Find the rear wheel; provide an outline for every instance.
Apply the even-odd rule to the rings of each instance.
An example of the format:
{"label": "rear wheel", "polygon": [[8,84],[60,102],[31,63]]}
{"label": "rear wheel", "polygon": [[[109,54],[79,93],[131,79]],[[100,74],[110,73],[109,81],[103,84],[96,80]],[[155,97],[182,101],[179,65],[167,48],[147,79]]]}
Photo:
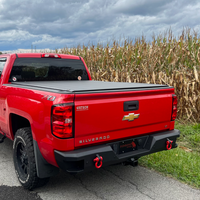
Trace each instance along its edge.
{"label": "rear wheel", "polygon": [[46,178],[42,179],[38,177],[37,178],[37,173],[35,159],[33,144],[32,133],[31,135],[31,130],[28,126],[27,128],[22,128],[17,131],[15,135],[13,147],[14,151],[13,156],[14,164],[16,173],[19,181],[25,189],[29,189],[29,190],[33,189],[37,187],[40,187],[44,185],[48,182],[49,178]]}

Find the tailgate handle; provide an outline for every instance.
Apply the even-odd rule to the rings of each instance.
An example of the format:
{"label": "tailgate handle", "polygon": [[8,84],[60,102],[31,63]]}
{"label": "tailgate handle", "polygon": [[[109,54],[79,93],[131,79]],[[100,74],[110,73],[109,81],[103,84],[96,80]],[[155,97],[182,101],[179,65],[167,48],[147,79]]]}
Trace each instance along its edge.
{"label": "tailgate handle", "polygon": [[139,101],[126,101],[128,102],[124,102],[124,111],[129,111],[138,110],[139,108]]}

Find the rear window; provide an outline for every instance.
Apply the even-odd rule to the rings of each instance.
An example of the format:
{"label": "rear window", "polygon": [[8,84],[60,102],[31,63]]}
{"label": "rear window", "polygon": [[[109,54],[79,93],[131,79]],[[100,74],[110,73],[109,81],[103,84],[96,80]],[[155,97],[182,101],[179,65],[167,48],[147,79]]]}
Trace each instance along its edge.
{"label": "rear window", "polygon": [[7,59],[5,58],[0,58],[0,78],[1,76],[1,75],[5,65]]}
{"label": "rear window", "polygon": [[83,63],[81,60],[67,59],[44,58],[17,58],[14,63],[10,76],[9,80],[10,82],[15,81],[49,81],[54,80],[52,81],[59,80],[89,80],[87,72]]}

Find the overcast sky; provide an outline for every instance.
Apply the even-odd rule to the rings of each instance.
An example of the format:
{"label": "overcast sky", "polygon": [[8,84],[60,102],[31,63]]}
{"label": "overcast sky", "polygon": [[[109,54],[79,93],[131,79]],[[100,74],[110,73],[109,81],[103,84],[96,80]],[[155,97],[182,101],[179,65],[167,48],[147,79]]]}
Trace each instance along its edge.
{"label": "overcast sky", "polygon": [[30,49],[32,45],[38,49],[49,48],[51,49],[76,46],[83,43],[87,45],[89,41],[95,44],[99,42],[106,44],[107,41],[111,41],[113,38],[117,39],[126,37],[133,38],[144,35],[149,41],[153,33],[158,34],[163,32],[171,27],[175,36],[181,33],[183,27],[189,27],[200,31],[200,0],[31,0],[0,0],[0,51],[4,50],[23,49],[27,48]]}

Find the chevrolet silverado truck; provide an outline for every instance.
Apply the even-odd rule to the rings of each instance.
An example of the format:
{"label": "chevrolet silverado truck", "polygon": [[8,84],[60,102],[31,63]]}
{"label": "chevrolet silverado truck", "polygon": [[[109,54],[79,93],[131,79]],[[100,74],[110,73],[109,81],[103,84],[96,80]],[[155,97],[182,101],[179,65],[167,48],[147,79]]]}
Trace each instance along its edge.
{"label": "chevrolet silverado truck", "polygon": [[47,53],[22,53],[20,54],[8,54],[0,55],[0,143],[6,138],[13,140],[13,158],[15,170],[19,181],[25,189],[32,189],[43,185],[48,181],[49,177],[56,175],[60,169],[70,173],[76,173],[100,168],[104,166],[121,163],[126,164],[137,165],[139,157],[163,150],[169,150],[177,147],[176,140],[180,134],[179,130],[174,129],[175,120],[177,113],[177,98],[174,92],[174,88],[166,85],[112,82],[92,81],[87,67],[83,59],[77,56]]}

